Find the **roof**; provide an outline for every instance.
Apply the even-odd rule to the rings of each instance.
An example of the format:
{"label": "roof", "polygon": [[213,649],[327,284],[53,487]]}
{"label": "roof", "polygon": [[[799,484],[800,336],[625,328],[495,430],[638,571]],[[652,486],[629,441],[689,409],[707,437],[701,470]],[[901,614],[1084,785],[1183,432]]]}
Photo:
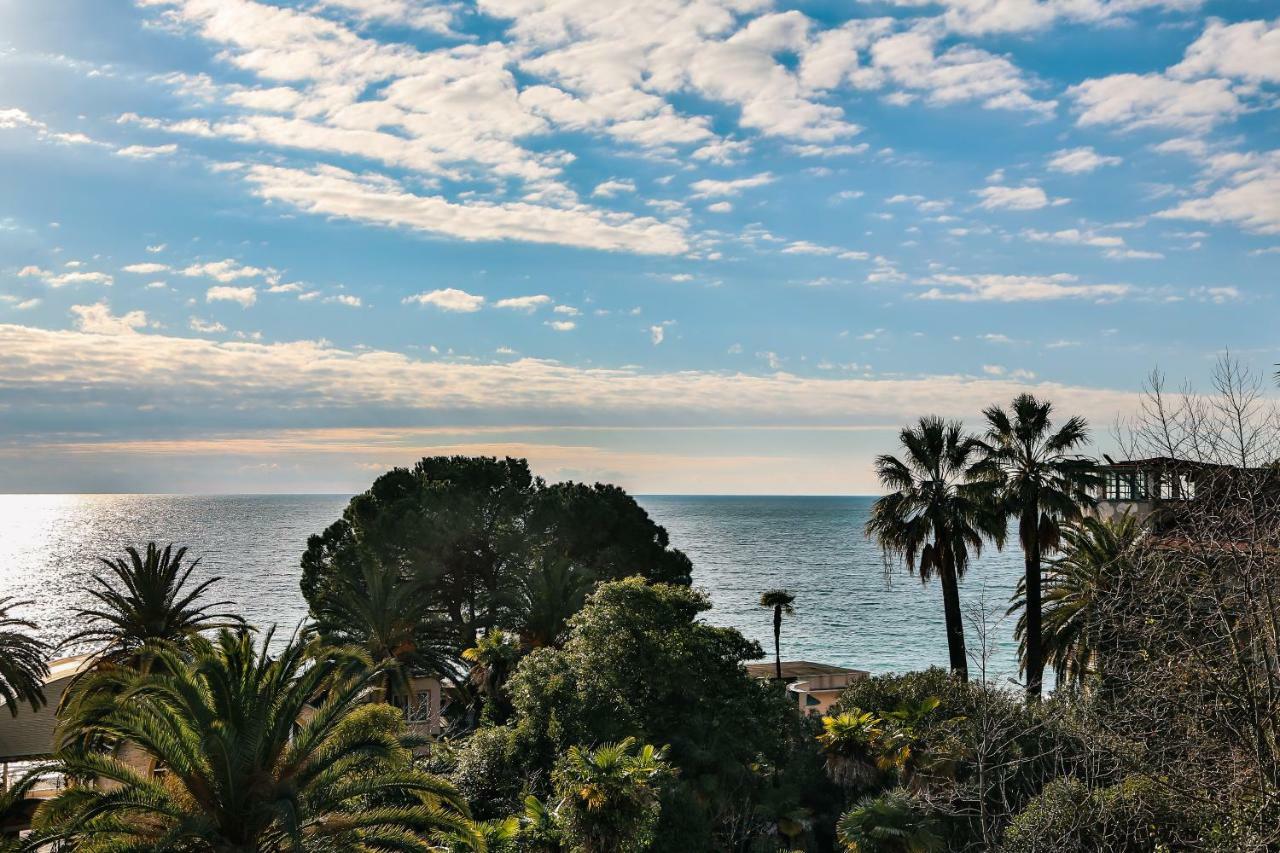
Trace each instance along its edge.
{"label": "roof", "polygon": [[[808,661],[783,661],[781,665],[783,678],[788,679],[807,678],[820,675],[858,673],[859,670],[835,665]],[[747,670],[750,675],[759,678],[767,678],[774,677],[776,673],[775,662],[765,662],[747,664]]]}
{"label": "roof", "polygon": [[5,703],[0,703],[0,761],[10,761],[40,757],[52,753],[54,746],[54,733],[57,723],[56,712],[66,688],[74,676],[85,669],[92,661],[93,655],[80,655],[52,661],[49,665],[49,675],[46,679],[44,691],[46,704],[35,712],[26,704],[20,705],[17,716],[11,715]]}

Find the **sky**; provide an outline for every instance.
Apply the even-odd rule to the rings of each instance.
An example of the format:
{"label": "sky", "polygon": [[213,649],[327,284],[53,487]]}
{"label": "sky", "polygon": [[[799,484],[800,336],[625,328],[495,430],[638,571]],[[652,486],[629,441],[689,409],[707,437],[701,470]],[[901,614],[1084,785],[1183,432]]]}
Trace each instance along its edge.
{"label": "sky", "polygon": [[877,491],[871,460],[895,447],[899,427],[930,412],[976,423],[982,408],[1028,390],[1090,420],[1101,445],[1152,369],[1199,384],[1225,348],[1262,373],[1276,362],[1280,241],[1280,16],[1274,0],[814,0],[475,0],[0,0],[0,492],[355,492],[384,470],[435,453],[521,454],[547,479],[610,480],[638,493],[868,494]]}

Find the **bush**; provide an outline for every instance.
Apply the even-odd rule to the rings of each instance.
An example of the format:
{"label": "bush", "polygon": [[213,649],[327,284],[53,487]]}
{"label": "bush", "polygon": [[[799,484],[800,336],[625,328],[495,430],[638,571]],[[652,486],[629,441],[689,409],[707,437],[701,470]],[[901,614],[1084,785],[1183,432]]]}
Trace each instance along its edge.
{"label": "bush", "polygon": [[1166,790],[1152,780],[1131,776],[1118,785],[1092,790],[1079,779],[1060,779],[1046,786],[1013,821],[1006,830],[1001,853],[1091,853],[1103,850],[1115,853],[1145,853],[1164,850],[1222,849],[1206,845],[1201,836],[1202,824],[1195,808],[1172,800]]}
{"label": "bush", "polygon": [[515,731],[508,727],[491,727],[476,730],[457,751],[451,779],[470,804],[474,816],[480,820],[501,818],[520,809],[524,768],[518,751]]}

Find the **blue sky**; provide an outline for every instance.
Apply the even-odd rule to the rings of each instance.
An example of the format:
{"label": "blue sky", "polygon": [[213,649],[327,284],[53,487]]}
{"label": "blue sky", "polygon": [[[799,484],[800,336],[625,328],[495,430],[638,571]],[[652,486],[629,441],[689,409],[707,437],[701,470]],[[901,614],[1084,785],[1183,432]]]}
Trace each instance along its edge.
{"label": "blue sky", "polygon": [[526,454],[548,478],[611,479],[639,492],[869,493],[871,457],[893,446],[896,426],[929,412],[965,418],[1028,387],[1107,430],[1153,367],[1198,382],[1225,347],[1262,372],[1274,361],[1280,230],[1280,19],[1273,3],[1178,0],[976,0],[787,3],[762,0],[651,0],[639,4],[546,0],[139,0],[6,1],[0,5],[0,483],[5,491],[348,491],[426,452]]}

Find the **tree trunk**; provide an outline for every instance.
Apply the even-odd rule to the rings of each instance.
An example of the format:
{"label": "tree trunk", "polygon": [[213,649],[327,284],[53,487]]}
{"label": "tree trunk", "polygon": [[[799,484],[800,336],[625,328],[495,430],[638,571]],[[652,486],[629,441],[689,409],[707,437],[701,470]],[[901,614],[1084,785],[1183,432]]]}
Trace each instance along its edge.
{"label": "tree trunk", "polygon": [[1020,523],[1021,531],[1031,531],[1029,535],[1021,536],[1024,549],[1026,594],[1025,601],[1026,631],[1025,635],[1026,653],[1025,663],[1027,702],[1038,703],[1041,697],[1044,666],[1042,640],[1042,586],[1038,507],[1024,510]]}
{"label": "tree trunk", "polygon": [[781,606],[775,606],[773,626],[774,626],[775,650],[775,657],[776,677],[779,681],[783,680],[780,654],[780,633],[782,618]]}
{"label": "tree trunk", "polygon": [[949,548],[941,543],[935,543],[935,548],[943,548],[941,578],[951,673],[962,681],[968,680],[967,657],[964,637],[963,622],[958,589],[958,580]]}

